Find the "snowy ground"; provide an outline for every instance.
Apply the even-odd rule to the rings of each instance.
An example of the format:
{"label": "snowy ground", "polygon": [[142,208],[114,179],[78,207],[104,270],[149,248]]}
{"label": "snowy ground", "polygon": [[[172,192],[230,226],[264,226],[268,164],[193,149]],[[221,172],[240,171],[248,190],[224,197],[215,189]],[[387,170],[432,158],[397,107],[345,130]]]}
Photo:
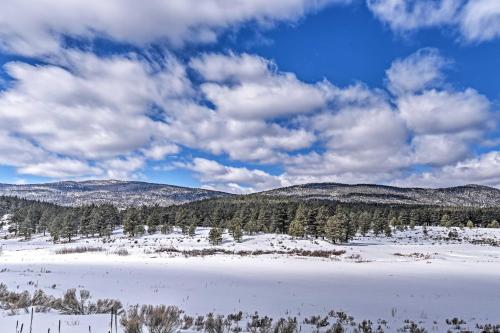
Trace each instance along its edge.
{"label": "snowy ground", "polygon": [[[59,298],[68,288],[88,289],[94,298],[112,298],[121,300],[126,306],[136,304],[175,304],[191,315],[213,313],[226,314],[240,311],[275,317],[325,315],[332,309],[345,311],[356,319],[387,320],[389,328],[385,331],[396,331],[407,318],[419,322],[430,331],[441,332],[450,328],[444,322],[446,318],[460,317],[473,332],[475,323],[500,324],[500,247],[473,243],[485,239],[500,242],[500,229],[458,229],[458,240],[446,240],[449,230],[444,228],[429,228],[428,236],[424,235],[421,228],[397,233],[391,238],[370,236],[357,238],[347,245],[335,245],[319,240],[296,240],[284,235],[267,235],[245,236],[242,243],[234,243],[227,234],[221,247],[230,251],[259,250],[289,251],[293,249],[324,250],[346,250],[345,254],[328,258],[301,257],[278,254],[255,256],[221,255],[188,258],[180,254],[156,253],[158,249],[171,247],[182,250],[212,248],[207,241],[208,229],[198,228],[196,236],[191,238],[178,234],[145,236],[138,239],[128,239],[118,230],[107,243],[97,239],[80,239],[70,244],[52,244],[47,237],[38,236],[31,240],[0,239],[2,250],[0,257],[0,281],[13,290],[32,292],[39,288]],[[36,314],[33,333],[46,332],[49,327],[55,333],[58,320],[62,320],[62,332],[88,332],[88,325],[92,326],[94,332],[104,332],[109,316],[62,316],[55,313]],[[0,327],[14,330],[17,321],[28,323],[29,317],[24,314],[10,316],[4,311],[0,316]],[[56,254],[57,249],[84,246],[103,246],[103,252],[75,254]],[[127,249],[129,256],[120,256],[115,253],[120,249]]]}

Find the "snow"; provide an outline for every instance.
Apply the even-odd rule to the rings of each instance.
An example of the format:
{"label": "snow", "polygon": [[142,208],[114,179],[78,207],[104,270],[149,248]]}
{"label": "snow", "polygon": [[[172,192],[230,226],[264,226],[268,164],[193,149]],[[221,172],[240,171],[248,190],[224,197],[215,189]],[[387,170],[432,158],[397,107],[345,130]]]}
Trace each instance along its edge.
{"label": "snow", "polygon": [[[3,250],[0,256],[0,281],[13,290],[34,292],[38,288],[59,297],[69,288],[88,289],[95,300],[99,298],[112,298],[121,300],[126,306],[137,304],[158,304],[177,305],[191,315],[204,315],[210,312],[226,315],[241,310],[249,315],[255,312],[274,317],[325,315],[332,309],[344,311],[358,320],[369,319],[375,322],[380,318],[387,320],[390,327],[401,328],[405,319],[415,320],[431,331],[447,331],[445,319],[456,317],[464,319],[470,329],[474,329],[475,323],[500,323],[500,247],[472,244],[473,241],[487,238],[500,241],[500,229],[457,229],[460,240],[447,240],[448,229],[436,227],[428,229],[427,237],[421,228],[397,233],[391,238],[373,236],[359,237],[349,244],[334,245],[322,240],[297,240],[285,235],[267,235],[244,236],[242,243],[234,243],[226,233],[221,248],[233,251],[273,250],[288,251],[295,249],[320,250],[346,250],[345,254],[328,258],[301,257],[279,254],[253,256],[221,255],[198,257],[186,257],[182,254],[156,253],[158,249],[171,247],[182,250],[213,248],[207,242],[208,228],[198,228],[195,237],[182,236],[178,230],[169,235],[150,235],[130,240],[118,229],[108,241],[83,238],[69,244],[52,244],[47,237],[38,236],[29,241],[14,239],[1,239],[0,244]],[[54,313],[35,315],[35,333],[46,332],[49,326],[54,333],[58,319],[62,320],[63,332],[88,332],[88,325],[92,325],[93,332],[106,330],[109,316],[64,316]],[[101,252],[74,254],[55,254],[58,249],[79,246],[100,246],[105,250]],[[10,316],[4,312],[0,317],[0,327],[14,328],[17,320],[29,323],[29,316],[25,314]],[[116,255],[117,249],[127,249],[129,256]]]}

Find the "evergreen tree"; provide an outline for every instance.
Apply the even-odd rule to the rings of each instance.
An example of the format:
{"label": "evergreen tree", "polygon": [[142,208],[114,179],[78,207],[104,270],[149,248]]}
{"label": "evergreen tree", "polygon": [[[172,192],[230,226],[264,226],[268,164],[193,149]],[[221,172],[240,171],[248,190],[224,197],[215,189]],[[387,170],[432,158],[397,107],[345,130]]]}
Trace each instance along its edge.
{"label": "evergreen tree", "polygon": [[291,223],[289,227],[288,234],[292,236],[293,237],[303,238],[305,234],[304,220],[300,218],[295,218]]}
{"label": "evergreen tree", "polygon": [[209,233],[208,239],[210,244],[215,246],[221,244],[223,239],[222,235],[222,231],[221,228],[217,227],[212,227]]}
{"label": "evergreen tree", "polygon": [[359,229],[360,233],[364,236],[370,231],[371,227],[371,218],[369,213],[365,211],[361,213],[358,218],[359,220]]}
{"label": "evergreen tree", "polygon": [[381,215],[380,211],[378,209],[374,211],[372,218],[372,226],[375,236],[377,236],[380,234],[384,233],[384,232],[386,221]]}
{"label": "evergreen tree", "polygon": [[287,212],[284,206],[283,205],[279,205],[273,212],[272,219],[272,230],[277,233],[281,234],[285,233],[287,229]]}
{"label": "evergreen tree", "polygon": [[156,208],[152,210],[147,219],[147,223],[148,231],[149,234],[153,234],[157,232],[157,229],[161,222],[161,216],[158,210],[158,208]]}
{"label": "evergreen tree", "polygon": [[448,228],[452,227],[452,222],[448,214],[444,214],[442,217],[440,222],[441,226],[447,227]]}
{"label": "evergreen tree", "polygon": [[129,208],[125,213],[123,221],[124,231],[124,232],[133,237],[140,235],[144,233],[144,228],[142,224],[140,219],[140,215],[137,209],[135,208]]}
{"label": "evergreen tree", "polygon": [[188,234],[190,237],[194,237],[196,234],[196,230],[197,226],[196,223],[191,223],[188,230]]}
{"label": "evergreen tree", "polygon": [[386,222],[384,225],[384,233],[386,237],[391,237],[392,235],[392,230],[390,224],[391,223]]}
{"label": "evergreen tree", "polygon": [[69,243],[70,241],[71,243],[72,238],[76,236],[78,234],[79,218],[77,214],[73,211],[68,211],[64,219],[62,231],[61,233],[62,237],[67,238]]}
{"label": "evergreen tree", "polygon": [[325,230],[325,234],[326,238],[330,240],[334,243],[341,242],[347,243],[355,235],[355,231],[349,218],[347,214],[343,212],[339,212],[327,220],[327,224]]}
{"label": "evergreen tree", "polygon": [[267,226],[268,226],[271,220],[271,213],[268,206],[261,206],[259,210],[259,214],[257,220],[257,228],[259,232],[265,232],[268,230]]}
{"label": "evergreen tree", "polygon": [[238,224],[234,226],[233,233],[232,235],[234,240],[239,243],[242,241],[243,234],[242,229],[240,224]]}
{"label": "evergreen tree", "polygon": [[418,210],[415,209],[411,211],[410,216],[410,227],[411,229],[415,229],[415,225],[416,226],[419,224],[420,220],[420,215],[418,211]]}
{"label": "evergreen tree", "polygon": [[326,207],[322,205],[319,209],[317,214],[315,224],[316,222],[316,230],[317,232],[316,237],[319,236],[324,237],[326,224],[328,219],[330,215]]}
{"label": "evergreen tree", "polygon": [[49,209],[45,209],[42,214],[40,218],[39,223],[37,227],[37,230],[39,233],[43,233],[43,236],[45,236],[47,230],[52,218],[52,213]]}
{"label": "evergreen tree", "polygon": [[334,243],[342,242],[344,238],[344,234],[343,225],[341,220],[338,215],[335,215],[330,217],[327,221],[325,228],[325,238],[329,240],[333,243],[336,244]]}
{"label": "evergreen tree", "polygon": [[319,237],[318,236],[318,232],[316,222],[317,211],[314,207],[310,207],[307,211],[307,217],[305,227],[305,234],[306,234],[315,238]]}
{"label": "evergreen tree", "polygon": [[305,231],[305,226],[307,225],[309,217],[309,214],[305,206],[301,204],[296,211],[295,216],[290,225],[288,231],[289,234],[294,237],[304,237]]}

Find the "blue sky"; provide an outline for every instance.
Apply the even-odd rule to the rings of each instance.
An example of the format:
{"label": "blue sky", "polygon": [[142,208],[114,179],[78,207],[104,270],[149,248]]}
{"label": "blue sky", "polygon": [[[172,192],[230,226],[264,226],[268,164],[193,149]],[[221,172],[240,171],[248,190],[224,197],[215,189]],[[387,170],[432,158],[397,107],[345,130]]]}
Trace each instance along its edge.
{"label": "blue sky", "polygon": [[250,192],[300,183],[325,181],[435,187],[475,183],[500,187],[500,133],[498,129],[500,59],[500,3],[494,0],[420,0],[302,0],[252,1],[208,0],[201,4],[193,0],[151,1],[147,6],[131,0],[75,1],[70,4],[49,0],[42,7],[27,0],[7,0],[0,12],[0,90],[0,182],[17,183],[97,178],[133,179],[238,192]]}

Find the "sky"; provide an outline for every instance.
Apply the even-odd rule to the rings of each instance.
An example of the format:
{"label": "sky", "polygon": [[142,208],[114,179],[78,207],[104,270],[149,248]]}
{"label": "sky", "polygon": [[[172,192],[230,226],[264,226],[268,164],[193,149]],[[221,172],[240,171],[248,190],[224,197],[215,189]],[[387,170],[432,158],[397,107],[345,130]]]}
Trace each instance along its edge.
{"label": "sky", "polygon": [[474,183],[500,188],[500,0],[147,0],[61,0],[3,0],[0,6],[0,183],[35,183],[68,180],[103,179],[137,180],[244,193],[310,182],[372,183],[401,186],[442,187]]}

